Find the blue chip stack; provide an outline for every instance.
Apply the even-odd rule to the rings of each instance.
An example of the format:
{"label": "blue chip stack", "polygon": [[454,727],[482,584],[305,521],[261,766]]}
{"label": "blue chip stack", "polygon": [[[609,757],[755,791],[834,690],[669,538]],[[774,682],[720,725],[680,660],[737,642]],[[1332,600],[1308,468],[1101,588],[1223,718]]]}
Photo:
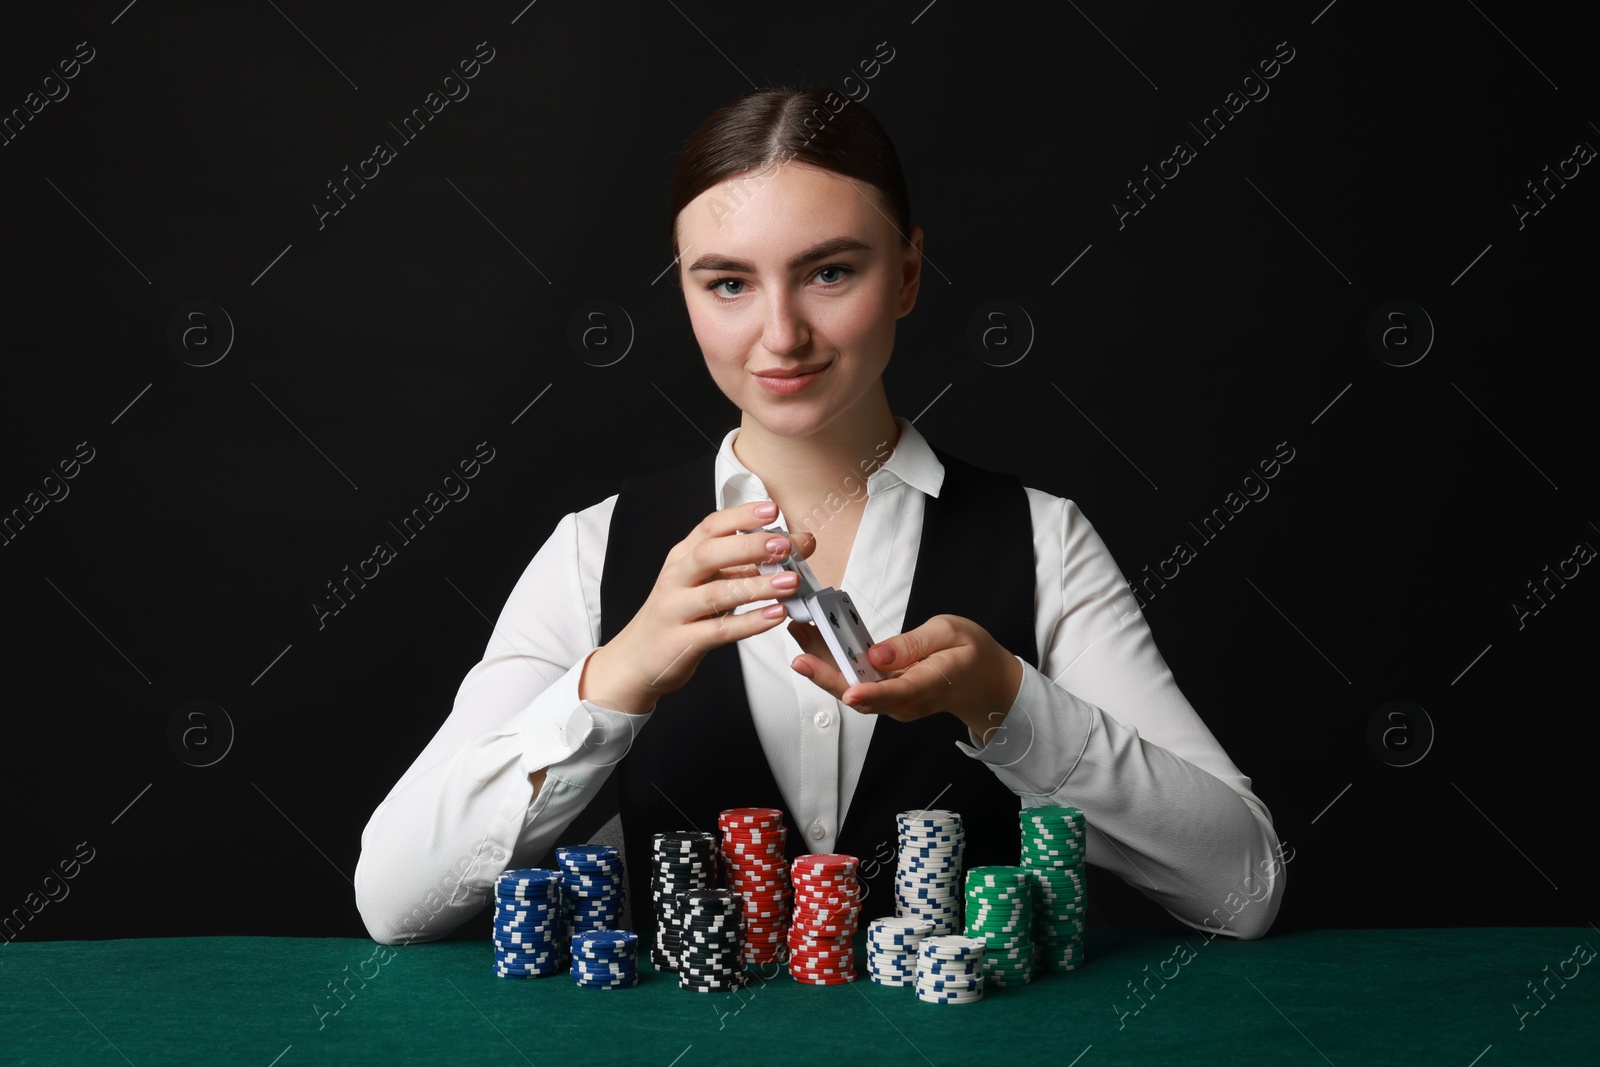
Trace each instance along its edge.
{"label": "blue chip stack", "polygon": [[563,943],[561,939],[563,884],[561,873],[550,868],[508,869],[497,878],[493,941],[495,955],[494,974],[503,977],[549,976],[559,972],[565,964]]}
{"label": "blue chip stack", "polygon": [[564,933],[568,935],[603,929],[614,929],[620,925],[625,883],[622,859],[617,848],[598,844],[558,847],[554,853],[562,871],[565,893]]}
{"label": "blue chip stack", "polygon": [[570,939],[571,975],[579,988],[598,989],[632,988],[640,983],[637,968],[637,934],[631,931],[613,930],[594,930],[572,934]]}

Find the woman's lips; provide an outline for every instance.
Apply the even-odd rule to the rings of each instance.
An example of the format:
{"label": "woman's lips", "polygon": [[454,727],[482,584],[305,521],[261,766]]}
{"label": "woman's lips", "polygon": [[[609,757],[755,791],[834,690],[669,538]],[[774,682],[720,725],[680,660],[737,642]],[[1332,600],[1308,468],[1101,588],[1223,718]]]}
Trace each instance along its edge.
{"label": "woman's lips", "polygon": [[810,383],[817,379],[831,367],[831,362],[814,372],[791,377],[774,377],[757,374],[753,376],[767,391],[780,395],[787,395],[796,393],[808,387]]}

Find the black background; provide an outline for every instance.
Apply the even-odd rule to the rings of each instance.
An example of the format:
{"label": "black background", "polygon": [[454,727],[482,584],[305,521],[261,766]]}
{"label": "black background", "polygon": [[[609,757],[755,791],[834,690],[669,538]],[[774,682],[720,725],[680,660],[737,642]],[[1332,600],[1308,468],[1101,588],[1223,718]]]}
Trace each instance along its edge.
{"label": "black background", "polygon": [[[1270,809],[1294,859],[1278,927],[1579,924],[1593,918],[1586,822],[1595,704],[1588,678],[1600,581],[1585,568],[1520,625],[1512,600],[1600,532],[1592,448],[1595,183],[1590,165],[1519,226],[1513,199],[1582,141],[1598,145],[1591,39],[1548,10],[1360,3],[1054,6],[996,3],[793,5],[508,3],[232,6],[111,2],[11,13],[0,46],[0,107],[8,113],[85,39],[96,56],[0,153],[6,314],[0,507],[8,515],[84,440],[95,458],[0,551],[6,623],[3,914],[85,841],[95,858],[22,932],[29,939],[240,933],[362,935],[350,882],[366,818],[444,718],[514,583],[561,516],[615,493],[623,477],[703,453],[739,418],[707,374],[670,272],[666,186],[681,141],[707,112],[753,84],[822,83],[864,100],[898,145],[927,244],[923,291],[885,376],[892,407],[942,448],[1079,503],[1131,580],[1189,540],[1200,552],[1145,608],[1177,681]],[[484,440],[495,452],[470,489],[320,630],[311,603]],[[313,203],[486,40],[493,62],[321,230]],[[1025,359],[994,367],[965,343],[973,312],[996,298],[1024,308],[1037,334]],[[187,766],[168,743],[168,719],[191,699],[224,707],[237,737],[214,766]],[[565,341],[574,310],[597,298],[623,306],[637,332],[626,359],[602,368]],[[1391,699],[1423,707],[1437,735],[1419,763],[1389,767],[1368,743],[1368,720]],[[225,307],[237,337],[219,363],[191,367],[166,338],[175,311],[195,299]],[[1208,545],[1189,530],[1282,441],[1296,458]],[[1368,345],[1368,319],[1393,299],[1423,306],[1438,335],[1425,355]],[[1189,130],[1282,41],[1295,55],[1210,145]],[[1109,202],[1181,138],[1199,155],[1121,228]],[[870,83],[856,65],[892,47]],[[1392,741],[1421,744],[1420,719]]]}

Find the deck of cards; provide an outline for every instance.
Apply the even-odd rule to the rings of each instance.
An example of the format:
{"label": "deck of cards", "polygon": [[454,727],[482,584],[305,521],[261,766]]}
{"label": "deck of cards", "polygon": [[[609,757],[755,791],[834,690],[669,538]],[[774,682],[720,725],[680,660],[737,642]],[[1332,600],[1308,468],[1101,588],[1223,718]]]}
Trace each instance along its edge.
{"label": "deck of cards", "polygon": [[[795,550],[782,561],[758,564],[759,573],[772,574],[784,570],[792,571],[799,576],[799,586],[791,596],[783,598],[789,617],[802,623],[814,623],[827,643],[841,672],[851,685],[885,680],[888,676],[870,663],[866,653],[874,642],[846,592],[829,587],[822,587],[802,556]],[[776,526],[738,531],[741,533],[765,532],[781,535],[794,542],[786,529]]]}

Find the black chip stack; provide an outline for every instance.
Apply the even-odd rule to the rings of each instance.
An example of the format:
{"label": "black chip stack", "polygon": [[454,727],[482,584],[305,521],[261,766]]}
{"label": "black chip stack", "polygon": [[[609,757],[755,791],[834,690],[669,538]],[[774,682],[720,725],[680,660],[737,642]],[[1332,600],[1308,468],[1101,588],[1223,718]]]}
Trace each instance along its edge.
{"label": "black chip stack", "polygon": [[654,835],[651,880],[652,896],[657,918],[656,931],[649,953],[652,964],[659,971],[677,970],[681,940],[678,924],[678,897],[681,893],[713,889],[717,883],[719,858],[717,836],[706,832],[679,831]]}
{"label": "black chip stack", "polygon": [[680,988],[702,992],[727,992],[744,987],[746,975],[744,971],[743,898],[738,891],[723,888],[691,891],[677,894],[680,947],[677,958],[677,971]]}

